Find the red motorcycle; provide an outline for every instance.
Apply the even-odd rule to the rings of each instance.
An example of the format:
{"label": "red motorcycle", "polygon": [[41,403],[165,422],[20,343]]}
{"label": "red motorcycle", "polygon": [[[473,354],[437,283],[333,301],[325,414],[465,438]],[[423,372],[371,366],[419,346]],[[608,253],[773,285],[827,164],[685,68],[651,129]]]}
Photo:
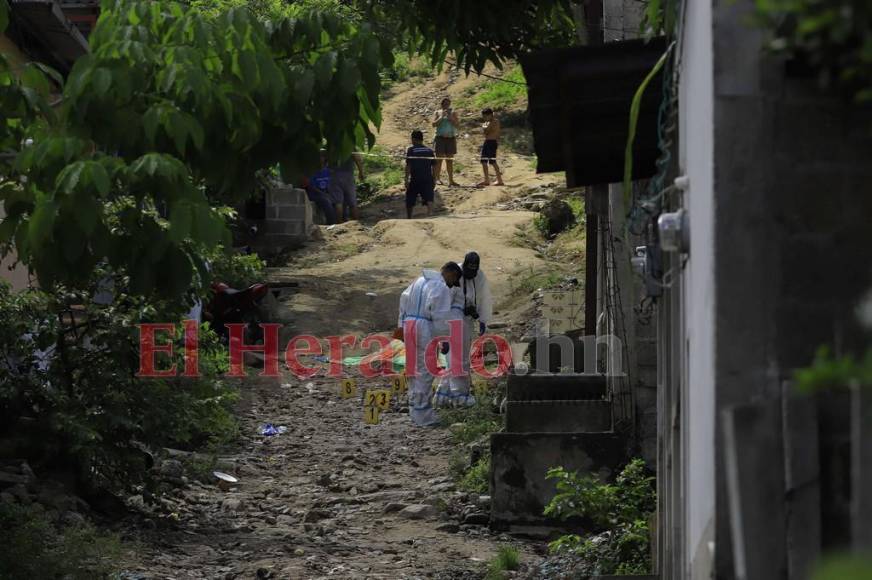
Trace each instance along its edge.
{"label": "red motorcycle", "polygon": [[245,324],[244,337],[246,343],[250,344],[262,341],[262,330],[258,324],[263,320],[261,304],[269,291],[269,285],[265,283],[256,283],[242,290],[235,289],[222,282],[213,282],[211,286],[213,293],[212,299],[204,310],[204,315],[215,331],[225,342],[228,338],[228,332],[225,325],[229,323],[240,323]]}

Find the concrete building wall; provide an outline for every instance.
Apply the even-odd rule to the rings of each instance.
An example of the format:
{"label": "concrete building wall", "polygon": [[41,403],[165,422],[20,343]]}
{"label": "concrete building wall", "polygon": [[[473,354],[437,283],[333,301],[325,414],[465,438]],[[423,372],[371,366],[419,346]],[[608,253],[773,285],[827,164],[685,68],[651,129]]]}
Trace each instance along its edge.
{"label": "concrete building wall", "polygon": [[684,198],[684,204],[690,215],[690,253],[681,282],[683,303],[684,345],[680,366],[672,371],[682,377],[681,405],[683,484],[685,496],[685,545],[683,550],[689,565],[683,572],[690,578],[709,578],[711,567],[709,544],[713,539],[713,523],[715,516],[714,432],[715,416],[715,281],[714,276],[715,248],[713,239],[715,212],[714,190],[713,45],[713,30],[711,2],[686,2],[686,18],[680,45],[681,72],[679,120],[679,161],[682,173],[689,178],[690,187]]}
{"label": "concrete building wall", "polygon": [[[816,406],[797,408],[789,382],[795,369],[810,364],[816,349],[825,344],[840,352],[860,352],[868,343],[854,313],[858,302],[872,283],[872,247],[868,242],[872,212],[872,197],[868,193],[872,175],[872,113],[816,86],[814,77],[796,78],[787,65],[764,50],[765,33],[752,25],[752,1],[710,0],[685,3],[686,18],[679,47],[681,61],[679,170],[689,177],[689,190],[675,200],[673,207],[686,207],[690,216],[690,252],[677,288],[669,290],[660,305],[661,394],[660,401],[660,523],[660,574],[669,578],[805,578],[820,550],[844,547],[850,540],[849,498],[834,484],[849,477],[845,466],[817,454],[818,447],[835,441],[825,424],[848,424],[849,406],[838,397],[822,395]],[[738,426],[744,445],[736,449],[724,433]],[[677,263],[667,257],[667,270]]]}

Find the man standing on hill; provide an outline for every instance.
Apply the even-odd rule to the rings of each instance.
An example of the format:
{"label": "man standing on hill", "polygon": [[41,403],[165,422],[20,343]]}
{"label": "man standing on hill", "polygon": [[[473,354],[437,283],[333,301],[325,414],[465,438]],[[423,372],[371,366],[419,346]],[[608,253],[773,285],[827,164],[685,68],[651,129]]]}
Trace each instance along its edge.
{"label": "man standing on hill", "polygon": [[436,130],[435,145],[435,154],[437,158],[434,173],[436,181],[441,183],[442,158],[444,158],[449,179],[449,186],[457,186],[453,174],[453,158],[457,153],[456,134],[460,127],[460,123],[457,113],[451,109],[451,100],[445,97],[441,103],[441,109],[435,112],[432,125]]}
{"label": "man standing on hill", "polygon": [[485,139],[481,149],[481,162],[483,170],[484,180],[476,186],[483,187],[490,185],[490,179],[488,167],[489,164],[493,166],[496,178],[495,185],[504,185],[499,167],[496,160],[499,139],[501,131],[501,126],[499,120],[495,117],[492,108],[486,108],[482,112],[484,122],[482,126]]}
{"label": "man standing on hill", "polygon": [[364,172],[362,159],[359,153],[354,153],[336,167],[330,167],[330,178],[328,188],[328,192],[336,209],[338,222],[345,222],[345,208],[349,218],[355,220],[359,220],[359,214],[357,206],[356,188],[354,170],[356,165],[360,181],[364,180]]}
{"label": "man standing on hill", "polygon": [[406,153],[405,174],[406,196],[406,210],[407,218],[411,219],[417,199],[420,195],[428,217],[432,214],[432,207],[434,199],[434,151],[423,144],[423,133],[419,130],[414,130],[411,134],[412,146],[407,149]]}

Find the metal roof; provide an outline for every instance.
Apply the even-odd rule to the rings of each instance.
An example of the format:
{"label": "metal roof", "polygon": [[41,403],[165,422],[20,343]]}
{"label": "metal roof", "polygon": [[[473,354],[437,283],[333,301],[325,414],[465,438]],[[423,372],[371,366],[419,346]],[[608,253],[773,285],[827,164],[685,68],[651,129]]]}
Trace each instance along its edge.
{"label": "metal roof", "polygon": [[[602,45],[547,50],[523,56],[520,60],[528,86],[529,115],[533,128],[538,173],[565,171],[569,187],[620,182],[623,178],[625,150],[628,135],[630,106],[635,92],[665,50],[665,39],[659,38],[650,41],[634,40],[615,42]],[[634,148],[633,179],[653,176],[657,154],[657,113],[662,95],[662,77],[659,73],[650,83],[644,95],[637,126]]]}
{"label": "metal roof", "polygon": [[59,2],[52,0],[11,0],[11,25],[8,30],[8,34],[21,49],[36,59],[41,60],[63,72],[68,72],[76,59],[89,52],[87,41],[77,27],[68,20]]}

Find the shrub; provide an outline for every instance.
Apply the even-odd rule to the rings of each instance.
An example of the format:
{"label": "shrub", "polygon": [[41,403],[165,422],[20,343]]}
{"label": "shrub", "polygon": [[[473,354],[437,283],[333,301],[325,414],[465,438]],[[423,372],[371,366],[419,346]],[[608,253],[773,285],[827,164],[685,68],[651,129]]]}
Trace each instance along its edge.
{"label": "shrub", "polygon": [[517,549],[511,546],[505,545],[499,547],[497,554],[490,562],[485,580],[501,580],[506,577],[505,572],[518,570],[520,563],[520,557]]}
{"label": "shrub", "polygon": [[490,454],[486,453],[476,462],[472,466],[463,476],[459,483],[459,487],[464,491],[480,493],[487,493],[489,489],[490,461]]}
{"label": "shrub", "polygon": [[264,281],[264,274],[265,262],[256,254],[248,254],[228,253],[220,247],[208,257],[211,269],[210,274],[213,280],[222,282],[233,288],[246,288],[252,284]]}
{"label": "shrub", "polygon": [[[141,445],[187,447],[228,441],[236,435],[236,423],[230,411],[237,392],[217,377],[226,367],[226,356],[215,335],[203,327],[200,333],[200,377],[139,378],[139,333],[137,325],[144,322],[173,322],[181,319],[185,304],[171,305],[124,294],[124,277],[113,278],[110,303],[97,305],[92,299],[96,291],[80,292],[59,288],[51,295],[33,290],[13,294],[6,285],[0,285],[0,317],[5,323],[0,329],[0,344],[5,355],[0,362],[0,437],[34,465],[51,463],[79,474],[80,482],[92,486],[123,483],[145,469]],[[169,363],[158,355],[156,368],[167,368]]]}
{"label": "shrub", "polygon": [[656,498],[653,484],[654,478],[647,475],[643,460],[634,458],[620,473],[614,484],[603,483],[593,476],[569,472],[559,466],[548,471],[547,478],[556,480],[557,493],[545,509],[545,515],[564,520],[575,517],[586,518],[600,534],[587,537],[572,534],[563,536],[548,546],[553,553],[570,552],[578,556],[582,563],[584,573],[597,574],[635,574],[646,573],[650,568],[650,544],[648,520],[656,509]]}
{"label": "shrub", "polygon": [[484,84],[482,89],[467,97],[463,98],[461,104],[465,107],[472,106],[480,110],[488,107],[499,110],[509,109],[516,106],[526,107],[527,92],[526,81],[520,66],[512,65],[506,69],[501,78],[508,82],[497,80],[489,80]]}
{"label": "shrub", "polygon": [[15,580],[25,578],[68,578],[72,580],[89,580],[108,577],[114,570],[112,563],[120,555],[120,543],[117,537],[97,532],[93,527],[87,524],[59,529],[50,522],[44,513],[34,508],[10,504],[0,504],[0,527],[4,532],[4,541],[0,543],[0,580]]}

